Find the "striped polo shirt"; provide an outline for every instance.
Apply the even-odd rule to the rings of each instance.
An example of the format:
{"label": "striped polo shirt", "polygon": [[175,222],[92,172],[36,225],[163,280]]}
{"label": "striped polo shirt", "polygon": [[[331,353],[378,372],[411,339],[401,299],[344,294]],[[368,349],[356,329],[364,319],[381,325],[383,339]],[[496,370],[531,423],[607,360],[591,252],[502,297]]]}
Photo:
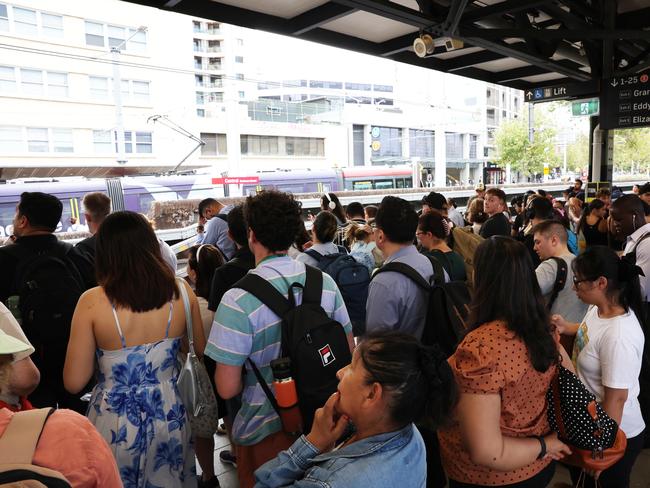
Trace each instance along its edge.
{"label": "striped polo shirt", "polygon": [[[268,436],[281,430],[280,420],[245,360],[250,357],[270,386],[273,380],[270,362],[280,356],[281,346],[281,319],[255,297],[242,289],[234,288],[225,293],[217,309],[205,352],[211,358],[220,363],[233,366],[245,366],[247,372],[243,380],[242,406],[234,421],[233,436],[236,443],[244,446],[257,444]],[[290,285],[296,283],[304,285],[306,276],[304,264],[283,255],[267,257],[251,272],[267,280],[287,298]],[[342,324],[345,332],[351,334],[352,330],[347,310],[338,287],[329,275],[323,273],[323,289],[321,305],[329,317]],[[303,294],[297,288],[296,303],[300,304]]]}

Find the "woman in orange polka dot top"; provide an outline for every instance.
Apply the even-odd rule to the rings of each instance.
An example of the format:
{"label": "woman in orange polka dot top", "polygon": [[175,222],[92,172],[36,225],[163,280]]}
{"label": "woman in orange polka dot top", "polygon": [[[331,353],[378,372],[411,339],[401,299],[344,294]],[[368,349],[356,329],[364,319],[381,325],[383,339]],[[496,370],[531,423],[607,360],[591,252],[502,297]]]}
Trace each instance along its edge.
{"label": "woman in orange polka dot top", "polygon": [[528,251],[522,244],[508,237],[495,236],[482,242],[475,254],[475,291],[471,308],[472,328],[449,360],[458,384],[460,397],[452,423],[438,431],[442,461],[452,488],[506,485],[519,488],[545,487],[554,476],[554,462],[571,451],[550,430],[547,418],[546,394],[556,367],[558,351],[549,326],[549,317],[534,272]]}

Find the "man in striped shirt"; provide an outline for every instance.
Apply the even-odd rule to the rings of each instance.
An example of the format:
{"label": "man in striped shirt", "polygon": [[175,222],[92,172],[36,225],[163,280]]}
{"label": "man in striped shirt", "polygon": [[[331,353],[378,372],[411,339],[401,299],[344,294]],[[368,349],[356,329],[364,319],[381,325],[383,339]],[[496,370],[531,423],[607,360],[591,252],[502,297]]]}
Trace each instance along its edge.
{"label": "man in striped shirt", "polygon": [[[238,476],[241,488],[254,487],[254,470],[291,445],[295,439],[283,432],[280,420],[246,361],[249,357],[254,362],[269,385],[274,381],[269,362],[280,357],[281,319],[252,294],[234,287],[225,293],[217,310],[205,353],[217,362],[215,378],[218,391],[222,398],[229,399],[242,392],[242,406],[234,421],[233,436],[236,446]],[[302,225],[300,206],[290,194],[271,191],[265,191],[246,199],[244,213],[248,228],[249,247],[255,256],[256,268],[251,271],[267,280],[286,297],[290,286],[294,283],[305,284],[305,265],[288,257],[287,252]],[[332,278],[324,273],[321,305],[327,314],[342,325],[348,336],[351,350],[353,346],[351,323],[340,292]],[[300,303],[301,297],[298,293],[295,303]],[[244,368],[247,373],[242,377]]]}

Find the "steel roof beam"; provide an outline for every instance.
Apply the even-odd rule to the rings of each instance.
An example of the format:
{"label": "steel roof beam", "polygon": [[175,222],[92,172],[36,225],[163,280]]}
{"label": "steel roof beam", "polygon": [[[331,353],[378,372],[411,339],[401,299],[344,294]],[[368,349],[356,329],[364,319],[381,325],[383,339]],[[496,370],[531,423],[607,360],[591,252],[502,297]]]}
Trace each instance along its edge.
{"label": "steel roof beam", "polygon": [[530,38],[546,40],[551,39],[581,41],[585,39],[619,40],[632,39],[646,39],[650,40],[650,30],[612,30],[614,31],[595,29],[581,30],[571,29],[481,29],[470,27],[461,27],[459,32],[462,36],[469,37],[480,37],[486,39],[525,38]]}
{"label": "steel roof beam", "polygon": [[315,28],[321,27],[322,25],[352,13],[357,10],[347,6],[329,2],[292,18],[289,22],[291,34],[297,36]]}
{"label": "steel roof beam", "polygon": [[450,35],[454,33],[458,27],[459,23],[467,5],[468,0],[452,0],[448,13],[447,17],[442,27],[444,31],[449,33]]}
{"label": "steel roof beam", "polygon": [[548,0],[506,0],[506,1],[496,4],[484,7],[477,7],[472,10],[467,11],[462,18],[462,22],[475,22],[488,17],[512,13],[537,7],[544,4],[548,3]]}
{"label": "steel roof beam", "polygon": [[439,19],[435,19],[412,9],[387,0],[332,0],[336,3],[360,10],[402,23],[424,29],[439,23]]}
{"label": "steel roof beam", "polygon": [[549,73],[547,69],[536,66],[526,66],[494,73],[494,77],[495,83],[499,83],[505,81],[509,81],[536,75],[544,74]]}

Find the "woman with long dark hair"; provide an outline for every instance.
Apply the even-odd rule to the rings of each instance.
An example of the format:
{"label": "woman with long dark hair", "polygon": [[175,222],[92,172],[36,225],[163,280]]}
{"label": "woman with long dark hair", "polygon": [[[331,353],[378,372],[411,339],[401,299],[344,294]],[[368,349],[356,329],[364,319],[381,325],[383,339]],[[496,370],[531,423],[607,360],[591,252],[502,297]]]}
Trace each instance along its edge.
{"label": "woman with long dark hair", "polygon": [[[574,288],[579,298],[590,306],[581,324],[566,322],[561,316],[553,315],[552,320],[562,334],[575,335],[573,358],[579,378],[596,397],[610,417],[614,419],[627,437],[627,445],[624,457],[614,465],[600,474],[599,484],[604,488],[629,486],[629,477],[635,461],[643,446],[645,425],[638,400],[640,390],[639,377],[641,369],[645,338],[642,325],[646,319],[640,292],[639,277],[640,270],[633,264],[624,259],[620,259],[614,251],[604,246],[592,246],[572,262],[574,274]],[[576,483],[581,471],[572,470],[572,477]],[[591,480],[586,480],[584,486],[590,486]]]}
{"label": "woman with long dark hair", "polygon": [[[298,439],[289,450],[282,452],[255,472],[257,488],[302,487],[355,487],[392,488],[398,486],[413,488],[426,488],[427,462],[424,442],[413,422],[424,421],[435,427],[445,423],[456,401],[456,387],[451,370],[439,348],[424,346],[411,335],[391,332],[367,335],[355,350],[351,363],[336,374],[339,380],[338,389],[316,414],[310,433]],[[349,422],[355,426],[354,432],[340,444],[336,444],[346,432]]]}
{"label": "woman with long dark hair", "polygon": [[80,297],[73,318],[64,371],[64,385],[69,392],[78,393],[92,377],[96,361],[99,367],[98,380],[89,402],[88,418],[107,441],[116,459],[125,486],[143,488],[150,486],[181,488],[196,488],[195,460],[187,414],[176,386],[179,370],[177,356],[180,349],[188,350],[185,311],[179,286],[185,286],[190,301],[195,352],[201,357],[206,344],[197,300],[189,285],[178,283],[173,272],[162,258],[159,243],[151,225],[142,215],[127,210],[107,216],[97,232],[95,265],[98,286],[87,291]]}
{"label": "woman with long dark hair", "polygon": [[333,193],[324,193],[321,197],[321,210],[324,211],[331,212],[335,216],[337,221],[337,225],[341,226],[345,225],[346,221],[345,213],[342,205],[338,197]]}
{"label": "woman with long dark hair", "polygon": [[[207,339],[209,335],[215,313],[209,310],[208,303],[215,269],[224,264],[223,254],[214,245],[195,245],[189,249],[187,269],[188,277],[193,284],[199,306],[204,334]],[[202,473],[198,488],[211,488],[220,486],[214,470],[214,435],[218,427],[219,416],[226,417],[226,404],[221,398],[217,397],[218,406],[214,404],[209,405],[205,414],[200,417],[200,422],[197,418],[189,417],[195,442],[196,454]],[[216,367],[215,362],[206,356],[204,362],[215,391],[214,374]]]}
{"label": "woman with long dark hair", "polygon": [[449,247],[447,243],[451,230],[451,224],[442,214],[434,210],[421,215],[419,218],[416,236],[421,247],[422,252],[429,255],[438,261],[443,267],[452,281],[464,281],[467,279],[465,265],[463,258]]}
{"label": "woman with long dark hair", "polygon": [[576,233],[582,232],[585,240],[587,247],[598,245],[608,246],[608,234],[607,221],[605,217],[607,212],[606,204],[601,199],[593,199],[585,209],[578,223]]}
{"label": "woman with long dark hair", "polygon": [[548,313],[536,279],[529,254],[522,244],[508,237],[495,236],[482,242],[477,249],[475,257],[475,291],[471,305],[471,329],[449,360],[460,390],[460,397],[452,425],[438,430],[442,460],[452,488],[462,487],[506,485],[520,487],[545,487],[553,477],[555,460],[560,459],[569,449],[550,430],[547,418],[546,393],[556,369],[558,350],[550,329]]}

